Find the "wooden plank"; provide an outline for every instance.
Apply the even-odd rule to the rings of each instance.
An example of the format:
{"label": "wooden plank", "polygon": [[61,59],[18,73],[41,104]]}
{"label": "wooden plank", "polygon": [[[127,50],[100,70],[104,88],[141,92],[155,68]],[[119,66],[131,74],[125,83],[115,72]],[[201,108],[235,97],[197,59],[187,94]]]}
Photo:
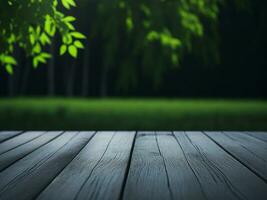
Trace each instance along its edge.
{"label": "wooden plank", "polygon": [[61,132],[49,132],[45,134],[44,134],[39,137],[32,140],[31,141],[20,146],[0,155],[0,171],[1,171],[9,166],[18,160],[30,153],[49,142],[61,134],[63,133]]}
{"label": "wooden plank", "polygon": [[57,200],[58,199],[70,200],[75,199],[92,199],[96,200],[115,199],[119,199],[120,194],[126,171],[135,134],[134,132],[98,132],[95,136],[81,152],[77,156],[41,194],[37,199]]}
{"label": "wooden plank", "polygon": [[0,143],[5,141],[20,134],[22,132],[20,131],[1,131],[0,134]]}
{"label": "wooden plank", "polygon": [[266,199],[267,193],[267,186],[265,182],[226,152],[206,136],[200,132],[189,132],[185,133],[181,132],[174,132],[175,135],[185,155],[188,162],[195,174],[207,199],[229,199],[244,199],[253,200],[255,199],[260,200]]}
{"label": "wooden plank", "polygon": [[267,132],[247,132],[245,133],[251,136],[256,138],[265,142],[267,142]]}
{"label": "wooden plank", "polygon": [[234,132],[206,132],[206,134],[224,149],[243,164],[245,165],[254,172],[260,177],[267,182],[267,144],[264,142],[255,138],[245,134],[246,133]]}
{"label": "wooden plank", "polygon": [[0,149],[0,155],[18,147],[35,139],[39,137],[46,132],[42,131],[30,131],[21,134],[13,138],[2,143],[1,142]]}
{"label": "wooden plank", "polygon": [[138,132],[135,144],[130,167],[127,179],[123,196],[123,199],[128,200],[145,200],[149,199],[158,200],[167,200],[172,198],[172,194],[170,190],[166,171],[163,158],[160,152],[157,141],[155,132]]}
{"label": "wooden plank", "polygon": [[179,145],[179,144],[174,136],[171,132],[164,133],[158,132],[156,137],[157,137],[158,146],[162,157],[163,157],[166,168],[168,178],[169,182],[169,187],[171,191],[172,195],[172,199],[195,199],[199,200],[206,199],[206,197],[202,190],[201,185],[199,185],[199,182],[187,161],[183,151]]}
{"label": "wooden plank", "polygon": [[23,200],[34,199],[60,172],[80,151],[89,141],[93,134],[92,132],[67,132],[52,141],[15,163],[5,170],[0,173],[0,199],[3,200],[18,199]]}

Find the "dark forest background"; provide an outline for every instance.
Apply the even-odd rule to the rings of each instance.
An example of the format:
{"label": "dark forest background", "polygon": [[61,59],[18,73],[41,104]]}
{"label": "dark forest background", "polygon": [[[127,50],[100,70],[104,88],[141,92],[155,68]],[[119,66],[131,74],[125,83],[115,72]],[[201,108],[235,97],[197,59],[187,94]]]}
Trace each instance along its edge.
{"label": "dark forest background", "polygon": [[[201,55],[192,53],[188,53],[181,62],[180,66],[176,68],[169,68],[161,73],[161,81],[154,81],[153,75],[144,74],[143,71],[138,69],[138,62],[135,63],[137,72],[134,76],[127,76],[131,71],[123,70],[114,63],[108,67],[104,64],[106,57],[104,46],[105,42],[100,34],[95,34],[91,28],[91,24],[96,23],[102,23],[101,26],[106,26],[105,21],[98,21],[95,11],[94,5],[97,1],[90,1],[93,3],[79,6],[71,12],[77,17],[76,28],[88,36],[88,41],[85,50],[80,52],[78,59],[73,59],[68,56],[58,56],[59,42],[58,37],[56,37],[54,43],[49,50],[52,54],[57,55],[45,65],[42,65],[36,69],[32,68],[30,59],[25,58],[24,53],[18,50],[14,53],[19,56],[19,66],[14,68],[14,75],[10,76],[2,68],[0,72],[0,96],[64,96],[71,97],[75,96],[92,97],[112,97],[116,96],[127,97],[191,97],[248,98],[267,98],[267,78],[267,16],[266,11],[267,5],[266,1],[256,0],[251,2],[249,9],[240,9],[234,6],[231,2],[221,7],[221,11],[219,16],[217,49],[205,52]],[[119,34],[118,39],[123,44],[125,39]],[[122,47],[119,59],[125,56]],[[150,59],[154,59],[152,54]],[[209,44],[204,42],[202,45]]]}

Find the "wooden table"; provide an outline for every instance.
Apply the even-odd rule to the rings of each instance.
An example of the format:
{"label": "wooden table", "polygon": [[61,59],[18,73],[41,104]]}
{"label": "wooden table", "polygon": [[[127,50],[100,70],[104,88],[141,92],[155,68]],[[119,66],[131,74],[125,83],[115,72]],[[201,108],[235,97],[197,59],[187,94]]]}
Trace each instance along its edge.
{"label": "wooden table", "polygon": [[0,132],[0,200],[23,199],[27,200],[34,199],[61,200],[75,199],[97,199],[102,200],[106,199],[145,200],[194,199],[229,200],[234,199],[243,200],[267,200],[267,133],[260,132],[121,132],[37,132]]}

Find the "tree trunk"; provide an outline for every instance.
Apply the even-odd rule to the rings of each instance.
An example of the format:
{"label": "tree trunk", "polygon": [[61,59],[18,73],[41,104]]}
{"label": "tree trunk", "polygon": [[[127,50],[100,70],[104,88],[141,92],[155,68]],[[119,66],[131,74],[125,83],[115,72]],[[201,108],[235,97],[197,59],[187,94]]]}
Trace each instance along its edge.
{"label": "tree trunk", "polygon": [[48,65],[47,87],[48,91],[47,92],[49,96],[54,96],[55,94],[55,56],[54,58],[55,54],[55,40],[53,40],[51,45],[50,48],[50,53],[52,56],[52,58],[50,58]]}
{"label": "tree trunk", "polygon": [[68,67],[69,67],[69,72],[67,73],[66,90],[66,94],[68,97],[72,97],[74,94],[74,89],[75,73],[75,62],[74,60],[72,61],[70,66],[65,66]]}
{"label": "tree trunk", "polygon": [[90,58],[90,54],[88,42],[87,41],[84,53],[83,64],[82,82],[82,96],[84,97],[88,96],[89,90],[89,74],[90,64],[89,62]]}
{"label": "tree trunk", "polygon": [[101,77],[100,93],[100,96],[103,97],[107,97],[107,92],[108,76],[108,65],[104,64],[106,65],[103,65],[103,67]]}
{"label": "tree trunk", "polygon": [[31,65],[31,60],[30,58],[26,58],[26,60],[22,74],[22,79],[21,86],[20,95],[26,95],[28,83],[28,81]]}
{"label": "tree trunk", "polygon": [[8,75],[8,96],[10,97],[14,97],[15,95],[15,94],[14,87],[15,89],[14,84],[15,80],[13,79],[15,79],[14,74],[12,75]]}
{"label": "tree trunk", "polygon": [[12,97],[16,96],[18,88],[19,79],[21,71],[22,64],[21,59],[21,53],[20,49],[16,46],[14,50],[14,55],[17,61],[18,65],[14,66],[13,69],[13,75],[9,75],[8,78],[8,96]]}

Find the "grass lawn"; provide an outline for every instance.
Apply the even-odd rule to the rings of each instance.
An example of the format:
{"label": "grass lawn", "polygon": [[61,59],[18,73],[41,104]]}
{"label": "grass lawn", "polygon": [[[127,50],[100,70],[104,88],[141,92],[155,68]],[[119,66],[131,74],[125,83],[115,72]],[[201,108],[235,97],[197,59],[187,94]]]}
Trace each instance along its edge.
{"label": "grass lawn", "polygon": [[94,99],[76,99],[50,98],[17,98],[15,99],[0,99],[0,129],[3,130],[88,130],[267,130],[267,101],[239,100],[183,100],[175,99],[171,100],[159,99],[108,99],[104,100]]}

